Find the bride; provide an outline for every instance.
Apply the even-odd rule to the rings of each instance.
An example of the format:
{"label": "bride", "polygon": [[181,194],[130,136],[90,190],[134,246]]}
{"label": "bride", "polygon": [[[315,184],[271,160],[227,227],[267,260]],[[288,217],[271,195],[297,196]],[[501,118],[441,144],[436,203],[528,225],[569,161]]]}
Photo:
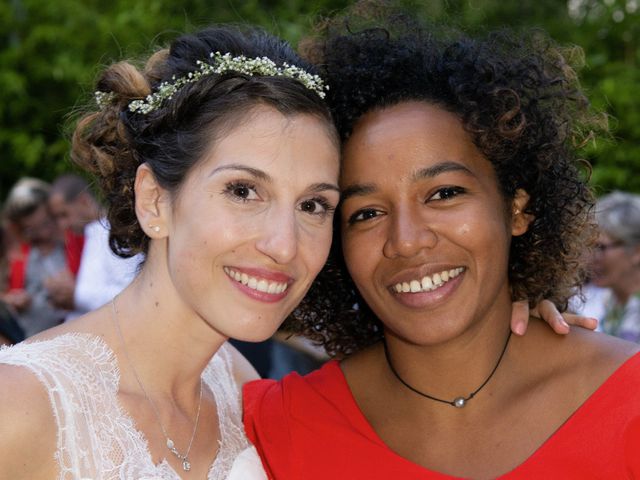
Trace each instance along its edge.
{"label": "bride", "polygon": [[73,138],[73,159],[97,176],[108,201],[112,249],[123,257],[142,252],[147,256],[136,279],[114,301],[74,322],[62,325],[0,353],[0,411],[3,433],[0,443],[0,477],[16,479],[86,478],[103,479],[250,478],[264,478],[258,457],[249,447],[242,428],[238,385],[257,376],[251,366],[225,341],[230,337],[251,341],[266,340],[300,301],[326,259],[332,236],[332,215],[338,201],[339,142],[324,100],[324,85],[285,43],[260,31],[221,27],[182,37],[150,58],[142,72],[126,61],[108,67],[97,80],[99,109],[81,118]]}

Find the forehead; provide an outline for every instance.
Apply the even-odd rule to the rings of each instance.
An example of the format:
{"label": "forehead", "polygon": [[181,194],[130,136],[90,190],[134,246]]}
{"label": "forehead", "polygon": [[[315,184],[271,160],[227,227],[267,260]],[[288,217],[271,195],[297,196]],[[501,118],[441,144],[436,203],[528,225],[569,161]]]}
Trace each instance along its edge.
{"label": "forehead", "polygon": [[276,179],[304,181],[329,181],[336,182],[339,168],[339,153],[337,144],[325,120],[309,114],[284,115],[272,108],[266,106],[257,108],[241,122],[212,143],[196,169],[199,173],[191,177],[205,178],[226,166],[239,165],[266,173]]}
{"label": "forehead", "polygon": [[458,163],[476,174],[494,176],[492,165],[475,146],[470,135],[465,131],[461,121],[456,115],[437,106],[424,102],[412,101],[373,111],[364,115],[356,125],[351,136],[344,145],[343,178],[345,182],[364,182],[373,181],[376,176],[383,175],[393,181],[415,175],[420,169],[444,162],[453,162]]}

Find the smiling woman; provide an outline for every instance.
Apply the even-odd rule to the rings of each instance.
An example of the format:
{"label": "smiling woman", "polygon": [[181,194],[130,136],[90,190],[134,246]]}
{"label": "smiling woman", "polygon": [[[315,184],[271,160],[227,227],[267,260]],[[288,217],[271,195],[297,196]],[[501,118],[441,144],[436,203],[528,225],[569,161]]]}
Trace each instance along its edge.
{"label": "smiling woman", "polygon": [[215,27],[176,39],[171,46],[152,55],[142,70],[125,61],[105,68],[98,79],[95,105],[80,119],[73,140],[73,159],[96,176],[107,200],[111,248],[125,258],[142,252],[147,256],[136,280],[108,305],[0,353],[0,424],[0,479],[160,479],[197,478],[246,480],[266,478],[254,449],[250,448],[242,428],[239,386],[257,374],[227,342],[228,338],[256,341],[268,339],[302,298],[328,256],[332,235],[332,218],[338,202],[339,142],[324,98],[324,82],[284,42],[256,29],[233,27]]}
{"label": "smiling woman", "polygon": [[[441,479],[623,478],[640,476],[640,355],[636,344],[578,330],[560,338],[535,321],[525,336],[512,336],[509,327],[513,300],[550,298],[563,307],[585,276],[584,253],[596,237],[591,211],[593,198],[581,172],[575,145],[598,123],[562,50],[541,32],[498,32],[475,38],[456,31],[422,26],[407,18],[385,12],[376,19],[362,18],[371,2],[361,2],[354,11],[359,14],[325,23],[324,36],[309,45],[311,54],[332,85],[328,98],[344,145],[340,181],[343,194],[336,231],[342,243],[311,295],[288,323],[345,358],[304,377],[293,374],[279,382],[254,382],[245,387],[245,426],[272,479],[368,478]],[[336,315],[316,320],[313,305],[339,305]]]}

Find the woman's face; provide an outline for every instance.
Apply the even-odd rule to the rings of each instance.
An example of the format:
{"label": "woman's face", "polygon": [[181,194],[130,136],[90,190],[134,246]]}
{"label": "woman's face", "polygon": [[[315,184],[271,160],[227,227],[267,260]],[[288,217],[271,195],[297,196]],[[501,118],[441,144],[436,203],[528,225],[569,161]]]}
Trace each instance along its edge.
{"label": "woman's face", "polygon": [[248,119],[216,142],[204,158],[187,176],[172,206],[167,240],[169,271],[172,281],[184,302],[222,335],[245,340],[262,340],[268,338],[301,300],[326,260],[332,237],[332,216],[339,199],[337,182],[339,170],[339,151],[323,120],[309,115],[284,116],[272,108],[258,107],[249,115]]}
{"label": "woman's face", "polygon": [[622,242],[602,231],[599,236],[598,242],[592,258],[592,283],[600,287],[618,289],[622,289],[632,276],[640,255],[637,249],[626,245]]}
{"label": "woman's face", "polygon": [[427,344],[445,340],[461,333],[478,319],[496,314],[499,308],[511,308],[507,274],[508,253],[512,232],[510,218],[492,166],[475,146],[456,115],[424,102],[405,102],[385,109],[368,113],[358,123],[344,149],[341,183],[343,199],[341,228],[344,253],[348,268],[361,294],[390,332],[412,343]]}

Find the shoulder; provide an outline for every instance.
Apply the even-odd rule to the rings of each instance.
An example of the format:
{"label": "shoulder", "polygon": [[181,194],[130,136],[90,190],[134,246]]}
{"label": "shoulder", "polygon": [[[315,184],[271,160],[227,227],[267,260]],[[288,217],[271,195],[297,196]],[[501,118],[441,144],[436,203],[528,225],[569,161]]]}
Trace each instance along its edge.
{"label": "shoulder", "polygon": [[[23,478],[50,478],[55,468],[54,457],[56,446],[56,426],[49,399],[49,393],[36,376],[24,367],[0,364],[0,423],[3,432],[0,436],[0,478],[18,479]],[[24,455],[28,451],[28,458]]]}
{"label": "shoulder", "polygon": [[640,351],[640,345],[601,333],[578,328],[573,330],[568,336],[566,344],[563,349],[562,359],[578,371],[583,372],[585,377],[606,379],[613,374],[628,361],[632,360]]}
{"label": "shoulder", "polygon": [[[579,404],[604,385],[612,377],[620,377],[619,369],[630,370],[625,368],[628,362],[638,362],[640,345],[626,341],[601,333],[575,328],[567,335],[561,336],[554,333],[545,325],[535,321],[535,327],[523,337],[512,339],[519,343],[518,351],[519,363],[523,371],[527,371],[530,385],[541,385],[558,386],[556,390],[564,392],[566,404],[574,402]],[[640,369],[636,375],[640,378]]]}
{"label": "shoulder", "polygon": [[321,368],[307,375],[303,376],[293,372],[279,381],[271,380],[260,380],[247,383],[243,389],[243,398],[245,422],[280,428],[295,418],[299,420],[309,415],[324,416],[326,412],[334,409],[336,405],[341,405],[341,392],[349,390],[342,376],[338,363],[334,361],[329,361]]}

